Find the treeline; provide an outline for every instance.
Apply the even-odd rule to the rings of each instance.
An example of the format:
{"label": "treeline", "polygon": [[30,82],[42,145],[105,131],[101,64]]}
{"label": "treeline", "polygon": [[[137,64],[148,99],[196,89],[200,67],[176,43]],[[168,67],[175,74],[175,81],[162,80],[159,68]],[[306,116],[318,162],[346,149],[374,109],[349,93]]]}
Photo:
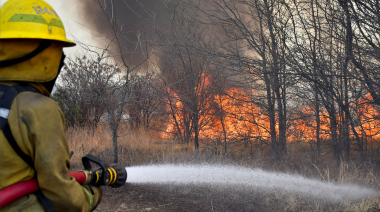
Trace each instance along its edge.
{"label": "treeline", "polygon": [[[114,15],[107,5],[110,1],[99,4],[113,29],[113,37],[108,35],[107,47],[102,51],[93,51],[90,46],[81,45],[96,56],[75,58],[66,64],[60,84],[54,96],[62,106],[68,125],[76,126],[85,124],[95,129],[102,118],[110,129],[114,144],[114,160],[117,161],[117,142],[119,125],[126,122],[131,129],[138,127],[162,131],[164,136],[172,137],[184,142],[193,142],[197,152],[201,141],[221,142],[226,153],[230,142],[249,142],[265,144],[271,148],[272,158],[277,160],[287,154],[288,143],[306,140],[315,152],[313,159],[318,164],[326,149],[331,150],[338,165],[341,160],[350,160],[351,154],[359,154],[361,162],[368,161],[369,143],[378,157],[380,89],[379,65],[380,53],[380,2],[376,0],[361,1],[357,0],[291,0],[287,1],[267,0],[202,0],[181,0],[177,1],[163,0],[169,18],[166,27],[157,27],[151,15],[147,14],[143,33],[137,32],[132,38],[123,36],[123,28],[114,21]],[[125,42],[133,43],[135,48],[131,50],[125,50]]]}

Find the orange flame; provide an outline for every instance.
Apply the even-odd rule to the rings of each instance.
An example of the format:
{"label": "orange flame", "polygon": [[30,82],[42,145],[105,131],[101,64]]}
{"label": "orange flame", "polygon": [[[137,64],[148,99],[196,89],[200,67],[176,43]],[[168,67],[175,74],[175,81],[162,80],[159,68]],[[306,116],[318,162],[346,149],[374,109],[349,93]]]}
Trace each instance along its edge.
{"label": "orange flame", "polygon": [[[244,139],[248,136],[252,138],[269,139],[270,136],[269,131],[270,128],[269,119],[265,112],[252,102],[248,93],[241,89],[237,88],[231,88],[223,94],[214,94],[209,96],[204,107],[209,109],[203,111],[199,121],[200,130],[198,135],[202,139],[223,139],[224,137],[228,140]],[[299,119],[293,117],[288,121],[287,134],[287,141],[291,142],[296,141],[310,141],[316,139],[316,115],[314,109],[308,106],[298,108]],[[368,93],[365,98],[359,100],[360,107],[358,107],[355,116],[356,121],[361,123],[355,128],[360,136],[370,136],[373,138],[380,138],[380,115],[375,106],[366,103],[370,97]],[[165,131],[169,133],[175,133],[178,128],[174,120],[175,118],[180,129],[183,130],[182,120],[184,119],[184,112],[185,108],[180,100],[180,96],[176,94],[172,91],[168,90],[176,99],[172,106],[176,112],[171,118],[170,122]],[[325,140],[331,138],[330,122],[326,111],[321,108],[320,115],[320,139]],[[204,85],[210,85],[209,77],[202,75]],[[337,113],[337,121],[342,119]],[[279,127],[276,123],[276,131]]]}

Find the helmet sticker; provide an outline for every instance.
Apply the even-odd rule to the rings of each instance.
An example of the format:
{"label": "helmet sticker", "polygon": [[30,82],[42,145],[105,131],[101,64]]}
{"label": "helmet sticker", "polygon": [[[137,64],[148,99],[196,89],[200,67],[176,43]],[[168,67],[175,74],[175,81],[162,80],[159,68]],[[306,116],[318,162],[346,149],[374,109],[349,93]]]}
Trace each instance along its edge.
{"label": "helmet sticker", "polygon": [[48,24],[46,20],[41,16],[37,15],[25,14],[15,14],[7,21],[10,22],[31,22],[44,24]]}
{"label": "helmet sticker", "polygon": [[40,6],[36,6],[38,7],[32,7],[36,13],[37,14],[44,14],[46,13],[50,15],[54,15],[59,18],[58,14],[52,9],[51,8],[49,12],[49,9],[45,7],[43,8]]}
{"label": "helmet sticker", "polygon": [[43,17],[38,15],[22,14],[15,14],[7,21],[10,22],[31,22],[36,23],[45,24],[49,26],[56,26],[54,27],[64,28],[64,26],[61,20],[53,18],[51,20],[49,24]]}

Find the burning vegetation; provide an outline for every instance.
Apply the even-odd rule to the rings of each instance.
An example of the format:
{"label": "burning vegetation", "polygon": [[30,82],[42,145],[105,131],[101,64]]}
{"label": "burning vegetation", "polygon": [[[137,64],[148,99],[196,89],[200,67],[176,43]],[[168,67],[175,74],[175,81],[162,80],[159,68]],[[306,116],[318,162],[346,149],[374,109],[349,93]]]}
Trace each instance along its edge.
{"label": "burning vegetation", "polygon": [[[314,164],[322,163],[327,158],[334,159],[338,166],[342,161],[375,162],[379,160],[380,119],[379,58],[379,43],[375,42],[380,33],[377,18],[377,1],[317,1],[313,0],[284,2],[274,0],[270,5],[267,0],[249,1],[230,1],[208,0],[199,2],[183,0],[175,4],[171,1],[163,1],[162,24],[158,28],[154,12],[142,4],[134,12],[142,12],[140,25],[125,31],[124,25],[111,15],[114,5],[106,1],[98,5],[106,20],[110,22],[111,31],[106,33],[104,49],[100,50],[90,45],[81,45],[89,53],[84,57],[72,58],[68,61],[59,81],[57,92],[53,96],[61,105],[69,127],[88,126],[94,133],[99,126],[105,127],[112,138],[114,162],[118,162],[119,147],[118,140],[126,134],[140,131],[155,132],[160,138],[186,145],[192,144],[195,154],[211,147],[224,154],[233,154],[238,146],[251,149],[250,158],[256,150],[273,161],[280,161],[292,151],[295,144],[302,144],[302,154],[312,155],[309,160]],[[121,6],[113,9],[121,10]]]}
{"label": "burning vegetation", "polygon": [[[231,87],[220,92],[210,91],[207,98],[200,100],[198,96],[196,100],[198,102],[202,101],[203,105],[199,113],[199,119],[196,124],[192,118],[192,112],[184,97],[176,93],[170,89],[167,89],[168,96],[173,97],[168,101],[166,101],[167,109],[171,114],[169,117],[169,123],[162,134],[163,137],[169,138],[172,136],[183,139],[186,135],[193,140],[195,127],[199,130],[198,134],[198,138],[205,142],[214,142],[225,143],[225,151],[227,151],[228,142],[234,143],[239,142],[250,142],[258,144],[266,144],[270,145],[269,141],[271,136],[270,131],[270,123],[268,115],[265,108],[255,103],[257,97],[253,90],[247,92],[244,88]],[[323,108],[317,113],[314,106],[305,104],[298,104],[291,112],[291,118],[287,120],[286,139],[287,143],[299,142],[314,145],[319,141],[319,145],[332,146],[332,135],[331,120],[327,111]],[[356,109],[353,112],[354,119],[356,124],[355,129],[362,141],[367,147],[367,151],[373,151],[377,146],[380,133],[380,126],[379,113],[375,105],[371,104],[372,100],[370,94],[366,94],[364,97],[359,99],[357,103],[354,102],[349,106]],[[338,124],[336,134],[339,140],[339,145],[343,146],[344,139],[342,130],[344,122],[344,117],[340,111],[334,117]],[[200,87],[209,91],[214,89],[212,76],[202,73],[200,84],[195,90]],[[350,146],[355,146],[355,136],[353,132],[349,133]],[[276,118],[275,127],[277,132],[279,128],[278,121]]]}
{"label": "burning vegetation", "polygon": [[[100,48],[79,42],[87,52],[86,57],[69,58],[53,96],[61,106],[66,119],[67,133],[70,145],[79,155],[91,152],[107,161],[120,162],[127,166],[146,164],[211,162],[245,166],[296,174],[337,183],[352,183],[380,189],[378,178],[378,164],[380,160],[380,61],[380,42],[379,1],[341,0],[324,1],[210,0],[157,1],[147,7],[140,2],[137,10],[132,5],[125,7],[125,1],[96,1],[104,17],[94,25],[99,33],[106,29]],[[282,211],[333,211],[330,204],[322,205],[317,201],[306,203],[302,200],[286,199],[283,204],[271,195],[263,211],[272,211],[274,204]],[[347,203],[347,211],[373,211],[379,207],[378,200]],[[137,15],[138,21],[125,22],[126,17],[120,18],[119,14]],[[252,202],[253,198],[238,202],[235,197],[225,196],[236,204]],[[160,12],[155,15],[155,7],[157,2],[162,2]],[[261,206],[263,194],[259,191],[257,200]],[[336,211],[342,211],[340,206],[336,206]],[[274,193],[282,199],[283,194]],[[74,156],[73,161],[81,162]]]}

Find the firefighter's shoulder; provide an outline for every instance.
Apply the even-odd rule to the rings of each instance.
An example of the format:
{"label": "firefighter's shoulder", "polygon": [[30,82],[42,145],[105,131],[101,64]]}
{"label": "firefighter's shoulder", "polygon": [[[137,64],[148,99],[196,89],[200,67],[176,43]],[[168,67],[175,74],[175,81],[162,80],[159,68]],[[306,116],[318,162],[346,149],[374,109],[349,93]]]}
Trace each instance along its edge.
{"label": "firefighter's shoulder", "polygon": [[25,113],[30,113],[30,115],[35,116],[35,115],[40,116],[49,117],[53,118],[55,116],[61,116],[62,112],[59,105],[52,99],[46,96],[39,93],[31,92],[25,92],[18,94],[18,95],[12,105],[11,111],[14,109],[18,111],[18,113],[22,113],[26,115]]}

